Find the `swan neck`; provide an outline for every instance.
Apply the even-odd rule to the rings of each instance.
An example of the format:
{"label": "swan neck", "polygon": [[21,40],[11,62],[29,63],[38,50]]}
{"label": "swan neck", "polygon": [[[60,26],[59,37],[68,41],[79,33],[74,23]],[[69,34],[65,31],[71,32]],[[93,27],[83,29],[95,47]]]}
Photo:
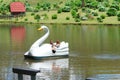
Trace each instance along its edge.
{"label": "swan neck", "polygon": [[47,29],[45,34],[32,45],[30,49],[37,47],[38,47],[46,40],[49,35],[49,30]]}

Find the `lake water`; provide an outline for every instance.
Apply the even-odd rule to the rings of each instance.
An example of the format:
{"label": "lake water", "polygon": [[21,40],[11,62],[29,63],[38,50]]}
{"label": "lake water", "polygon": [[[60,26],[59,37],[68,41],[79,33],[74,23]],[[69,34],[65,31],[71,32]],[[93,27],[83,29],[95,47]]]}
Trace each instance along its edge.
{"label": "lake water", "polygon": [[[87,79],[98,80],[120,80],[120,27],[117,25],[71,25],[51,24],[45,24],[49,27],[50,31],[50,35],[46,41],[44,42],[48,44],[51,39],[54,41],[58,40],[63,41],[68,41],[70,50],[70,54],[69,58],[51,58],[40,60],[34,60],[24,59],[24,53],[29,49],[33,42],[34,42],[44,34],[44,32],[41,32],[37,30],[42,24],[0,24],[0,74],[0,80],[17,80],[17,74],[12,73],[12,68],[15,67],[27,68],[40,70],[41,72],[36,75],[36,79],[39,80],[83,80]],[[26,75],[24,75],[24,79],[26,80],[30,80],[30,76]]]}

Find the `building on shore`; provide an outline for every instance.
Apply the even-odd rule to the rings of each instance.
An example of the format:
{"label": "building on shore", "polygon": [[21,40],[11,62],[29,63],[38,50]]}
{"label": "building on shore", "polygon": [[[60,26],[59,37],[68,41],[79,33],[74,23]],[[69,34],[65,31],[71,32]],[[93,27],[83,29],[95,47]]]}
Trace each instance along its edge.
{"label": "building on shore", "polygon": [[21,15],[25,14],[26,11],[24,3],[20,2],[13,2],[11,3],[10,4],[10,9],[11,15]]}

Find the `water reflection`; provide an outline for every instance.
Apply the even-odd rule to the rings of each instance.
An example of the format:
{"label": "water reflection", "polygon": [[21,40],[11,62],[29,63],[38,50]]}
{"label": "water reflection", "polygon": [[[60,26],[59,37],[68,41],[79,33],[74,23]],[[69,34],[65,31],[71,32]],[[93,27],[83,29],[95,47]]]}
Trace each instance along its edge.
{"label": "water reflection", "polygon": [[[68,60],[68,64],[65,60],[66,63],[63,62],[65,61],[61,59],[59,63],[59,59],[53,59],[38,61],[39,62],[28,60],[29,61],[24,60],[24,54],[29,48],[32,44],[34,42],[44,34],[45,33],[41,33],[36,29],[41,25],[39,24],[14,24],[14,27],[13,24],[5,25],[7,24],[0,24],[0,72],[1,70],[0,76],[0,80],[12,80],[13,75],[12,74],[12,67],[17,66],[26,68],[41,69],[42,73],[37,74],[38,78],[36,79],[40,80],[39,75],[44,78],[50,79],[54,79],[54,80],[59,78],[62,80],[84,80],[87,78],[93,78],[97,80],[100,79],[105,80],[100,77],[106,78],[104,79],[109,80],[119,80],[120,68],[120,27],[115,25],[109,26],[111,25],[70,25],[46,24],[49,28],[51,32],[49,37],[48,38],[45,42],[45,43],[50,41],[52,38],[54,41],[58,39],[61,41],[65,40],[65,41],[69,42],[70,51],[70,55]],[[32,66],[34,65],[39,65],[36,67]],[[35,36],[30,36],[33,35]],[[60,63],[62,64],[57,64]],[[43,66],[46,65],[48,66]]]}
{"label": "water reflection", "polygon": [[61,59],[53,59],[38,61],[37,62],[31,61],[26,61],[27,66],[32,69],[39,70],[40,70],[40,73],[37,74],[37,80],[41,79],[48,80],[62,80],[64,78],[67,80],[68,80],[68,77],[64,75],[66,74],[69,74],[69,58],[63,58]]}
{"label": "water reflection", "polygon": [[26,33],[25,28],[24,26],[16,26],[18,27],[14,26],[12,27],[11,28],[11,34],[10,32],[11,36],[12,42],[17,42],[17,44],[20,44],[24,41]]}
{"label": "water reflection", "polygon": [[93,75],[91,79],[90,77],[86,79],[91,80],[120,80],[120,74],[98,74],[94,76]]}
{"label": "water reflection", "polygon": [[104,60],[102,59],[111,60],[115,60],[120,59],[120,55],[116,54],[111,54],[107,53],[105,54],[101,54],[93,56],[93,57],[97,59],[101,59]]}

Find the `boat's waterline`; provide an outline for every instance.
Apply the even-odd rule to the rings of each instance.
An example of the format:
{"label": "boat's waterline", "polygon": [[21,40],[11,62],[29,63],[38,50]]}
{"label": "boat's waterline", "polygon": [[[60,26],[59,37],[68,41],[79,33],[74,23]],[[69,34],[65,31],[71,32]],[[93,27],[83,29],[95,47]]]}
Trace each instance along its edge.
{"label": "boat's waterline", "polygon": [[69,54],[64,54],[66,55],[60,55],[48,56],[36,56],[24,55],[24,58],[26,59],[30,58],[28,59],[35,59],[35,60],[48,58],[62,58],[60,57],[64,58],[69,57]]}

